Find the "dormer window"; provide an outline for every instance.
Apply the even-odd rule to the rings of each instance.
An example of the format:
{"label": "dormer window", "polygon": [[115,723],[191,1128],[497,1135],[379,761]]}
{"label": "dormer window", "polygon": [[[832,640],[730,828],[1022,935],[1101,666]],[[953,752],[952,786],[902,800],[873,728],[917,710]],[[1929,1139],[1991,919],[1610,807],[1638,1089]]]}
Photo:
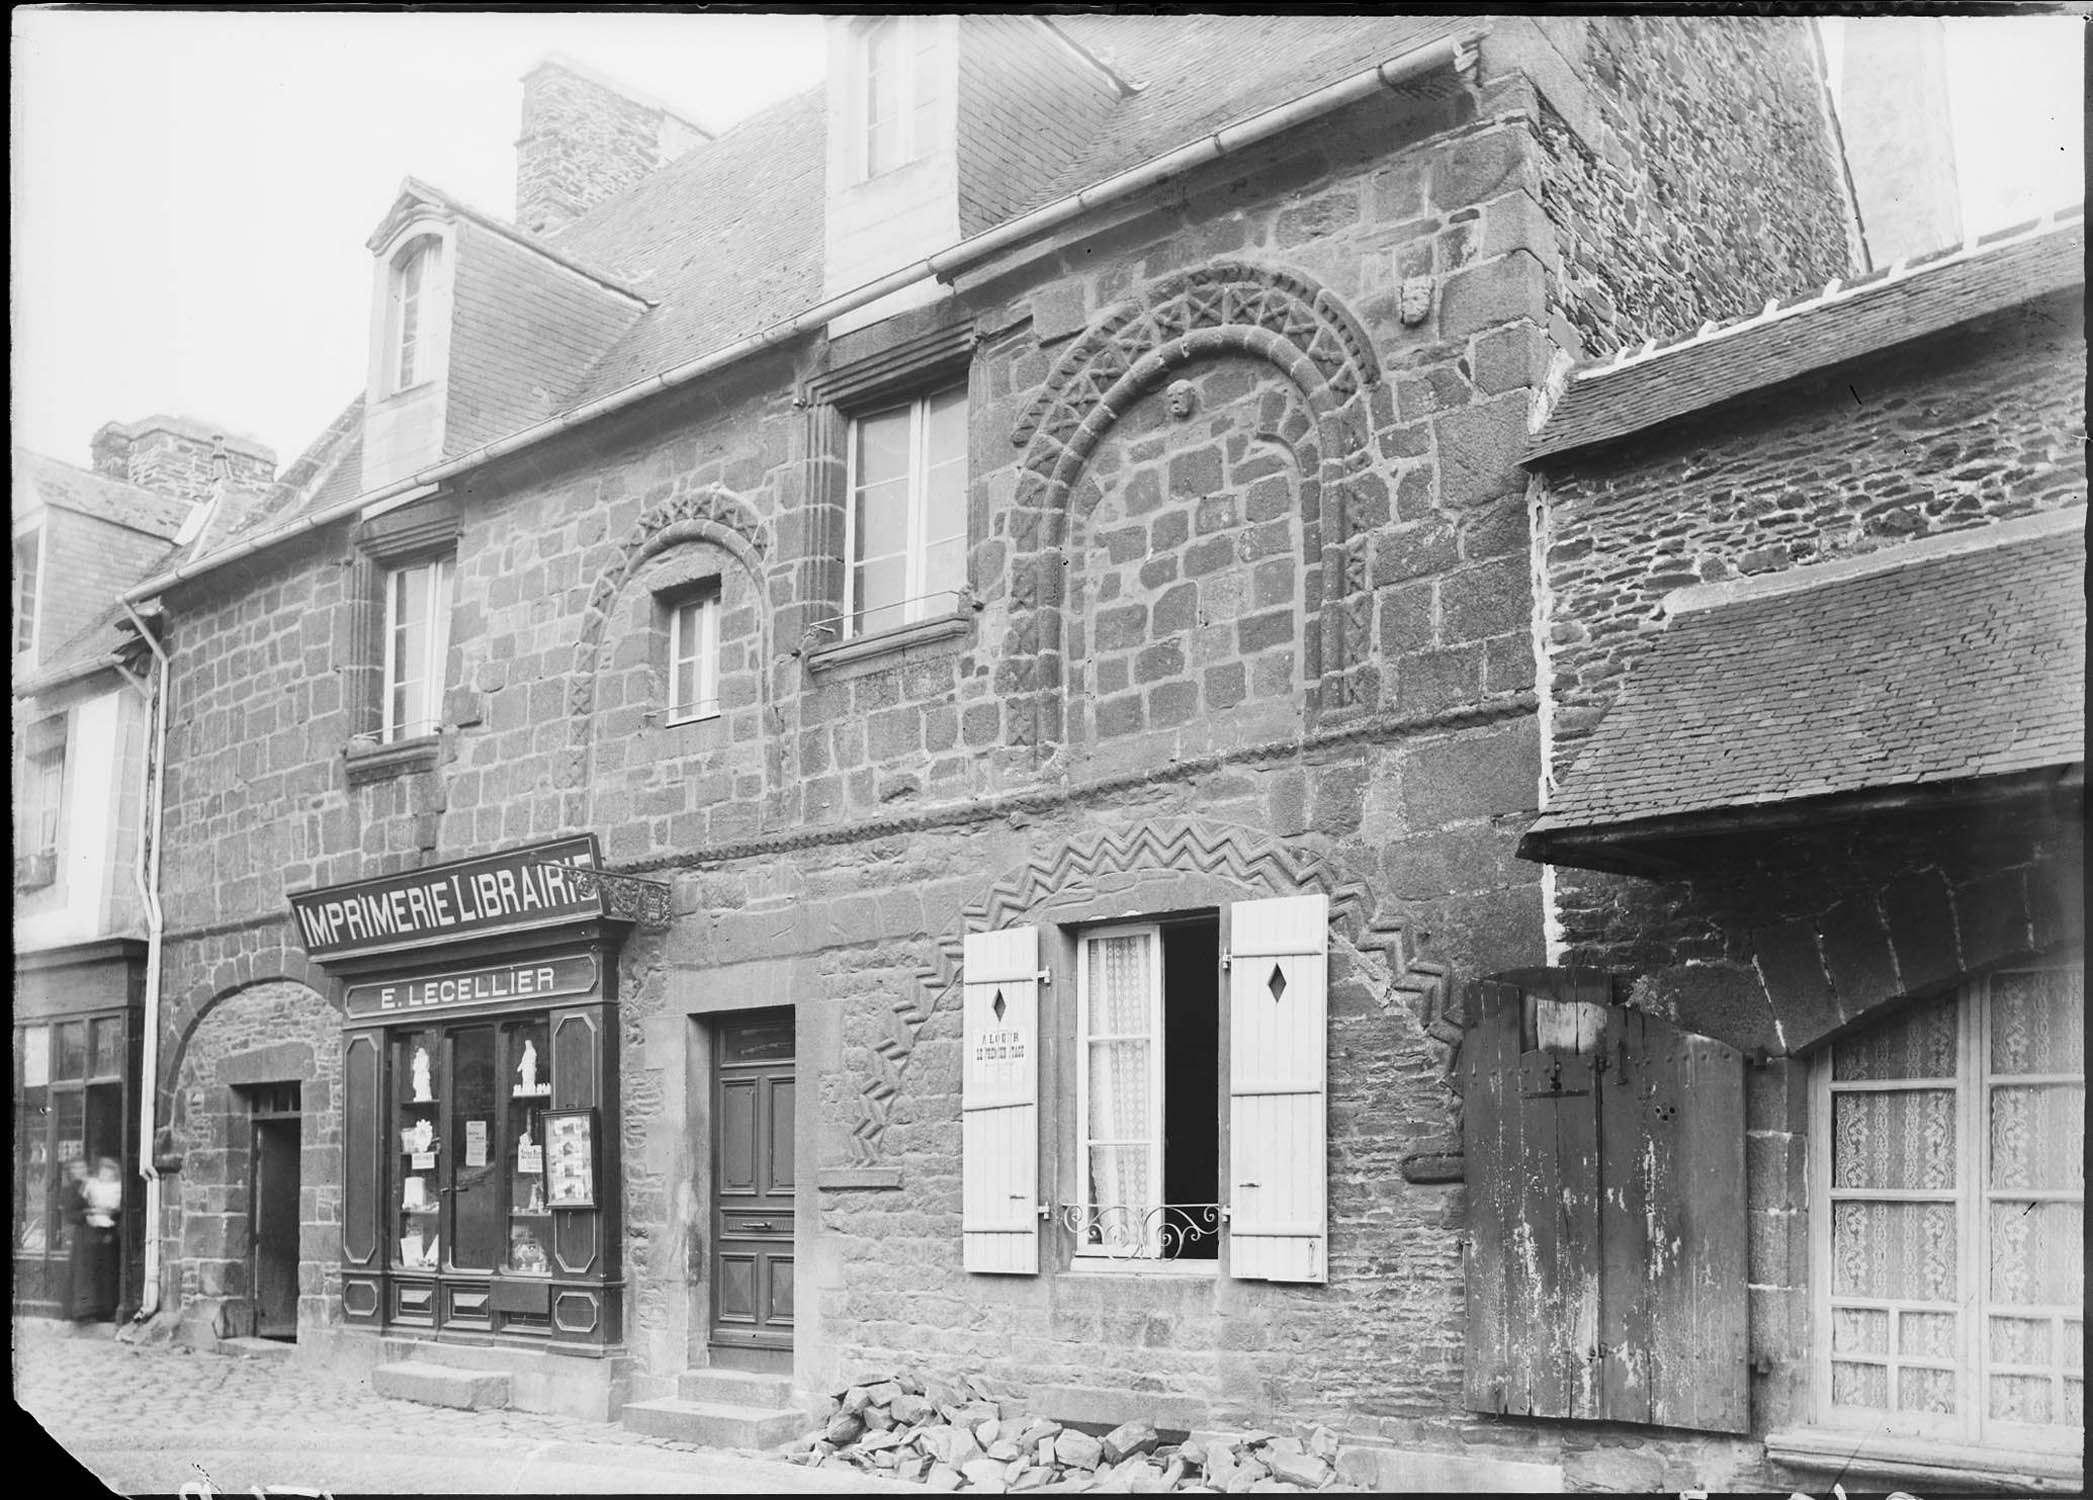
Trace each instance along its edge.
{"label": "dormer window", "polygon": [[874,177],[931,153],[936,141],[938,109],[937,21],[934,17],[900,16],[883,19],[865,32],[865,177]]}
{"label": "dormer window", "polygon": [[17,657],[33,653],[36,645],[41,553],[40,532],[33,531],[14,538],[12,546],[13,650]]}
{"label": "dormer window", "polygon": [[402,391],[430,378],[433,371],[430,344],[430,308],[442,253],[442,241],[426,235],[411,242],[394,262],[391,291],[392,311],[389,366],[393,375],[393,390]]}

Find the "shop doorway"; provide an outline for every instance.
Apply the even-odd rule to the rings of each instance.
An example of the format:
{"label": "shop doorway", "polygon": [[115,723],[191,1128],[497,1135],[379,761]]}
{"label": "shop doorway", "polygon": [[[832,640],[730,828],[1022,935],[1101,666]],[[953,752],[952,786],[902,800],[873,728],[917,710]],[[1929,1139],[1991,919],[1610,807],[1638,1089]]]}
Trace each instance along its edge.
{"label": "shop doorway", "polygon": [[257,1337],[286,1341],[296,1340],[299,1287],[301,1108],[299,1084],[280,1083],[257,1088],[250,1093],[252,1126],[250,1209],[251,1280]]}
{"label": "shop doorway", "polygon": [[753,1012],[722,1022],[717,1031],[713,1088],[711,1311],[710,1341],[714,1364],[789,1371],[794,1321],[795,1096],[794,1017],[790,1010]]}

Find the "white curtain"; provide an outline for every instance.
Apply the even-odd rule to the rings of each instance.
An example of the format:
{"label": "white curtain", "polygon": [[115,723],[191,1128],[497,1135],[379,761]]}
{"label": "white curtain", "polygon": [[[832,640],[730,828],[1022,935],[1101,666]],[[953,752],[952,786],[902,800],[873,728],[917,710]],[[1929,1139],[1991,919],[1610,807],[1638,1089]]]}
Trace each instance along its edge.
{"label": "white curtain", "polygon": [[1153,1236],[1152,1211],[1162,1203],[1156,1163],[1161,1116],[1154,1086],[1155,1048],[1160,1045],[1152,932],[1093,939],[1087,945],[1087,1017],[1088,1115],[1085,1145],[1090,1206],[1094,1212],[1112,1210],[1100,1218],[1093,1241],[1109,1248],[1128,1248]]}

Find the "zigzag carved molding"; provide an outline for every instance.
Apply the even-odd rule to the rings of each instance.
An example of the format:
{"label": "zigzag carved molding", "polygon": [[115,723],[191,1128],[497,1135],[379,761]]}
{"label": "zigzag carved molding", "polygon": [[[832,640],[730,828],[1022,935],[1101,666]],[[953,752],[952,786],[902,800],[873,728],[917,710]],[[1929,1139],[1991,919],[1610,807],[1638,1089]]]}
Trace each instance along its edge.
{"label": "zigzag carved molding", "polygon": [[[1035,911],[1044,901],[1096,877],[1127,872],[1170,870],[1219,876],[1275,896],[1319,891],[1330,898],[1332,928],[1357,951],[1364,976],[1385,1011],[1403,1005],[1441,1046],[1440,1074],[1450,1075],[1460,1034],[1458,1018],[1447,1011],[1450,989],[1443,966],[1409,958],[1401,917],[1378,909],[1373,893],[1362,883],[1344,879],[1325,858],[1310,851],[1292,849],[1249,831],[1196,820],[1164,819],[1131,830],[1096,834],[1051,847],[1001,878],[963,912],[967,931],[993,930]],[[935,961],[918,970],[912,990],[891,1002],[892,1034],[873,1046],[875,1072],[861,1083],[858,1121],[852,1126],[852,1148],[861,1166],[878,1163],[884,1128],[924,1025],[959,984],[963,940],[954,936],[940,941]]]}

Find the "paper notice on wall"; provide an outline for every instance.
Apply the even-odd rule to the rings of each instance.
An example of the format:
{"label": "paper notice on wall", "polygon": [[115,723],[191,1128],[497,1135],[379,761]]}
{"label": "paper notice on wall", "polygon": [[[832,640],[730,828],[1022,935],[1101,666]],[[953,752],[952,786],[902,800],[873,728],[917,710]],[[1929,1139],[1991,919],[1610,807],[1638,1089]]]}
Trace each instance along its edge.
{"label": "paper notice on wall", "polygon": [[466,1124],[466,1133],[464,1166],[468,1168],[485,1167],[488,1163],[489,1130],[487,1120],[468,1120]]}
{"label": "paper notice on wall", "polygon": [[433,1170],[436,1165],[436,1153],[432,1151],[411,1153],[410,1166],[416,1170]]}
{"label": "paper notice on wall", "polygon": [[526,1137],[519,1145],[517,1167],[518,1174],[528,1175],[541,1175],[543,1171],[543,1150]]}

